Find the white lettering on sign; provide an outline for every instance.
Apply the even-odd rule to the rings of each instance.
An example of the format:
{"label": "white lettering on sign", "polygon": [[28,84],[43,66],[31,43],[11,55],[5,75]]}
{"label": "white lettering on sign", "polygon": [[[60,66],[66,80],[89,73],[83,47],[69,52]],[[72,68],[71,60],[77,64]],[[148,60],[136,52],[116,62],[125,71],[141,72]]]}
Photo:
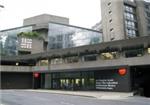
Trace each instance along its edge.
{"label": "white lettering on sign", "polygon": [[107,90],[114,90],[117,86],[119,83],[113,79],[97,79],[96,82],[96,89]]}
{"label": "white lettering on sign", "polygon": [[24,38],[22,38],[21,41],[21,48],[26,48],[31,49],[32,47],[32,39]]}

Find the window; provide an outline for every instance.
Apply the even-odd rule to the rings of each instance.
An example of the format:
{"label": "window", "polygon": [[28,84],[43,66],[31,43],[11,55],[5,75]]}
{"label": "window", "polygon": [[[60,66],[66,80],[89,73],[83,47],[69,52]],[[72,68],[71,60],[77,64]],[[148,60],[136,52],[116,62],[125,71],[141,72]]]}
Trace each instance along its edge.
{"label": "window", "polygon": [[148,25],[147,30],[150,31],[150,26],[149,27]]}
{"label": "window", "polygon": [[135,30],[136,28],[137,30],[137,23],[136,23],[132,21],[125,20],[125,24],[126,28],[130,28]]}
{"label": "window", "polygon": [[115,28],[111,28],[110,31],[113,31],[114,29]]}
{"label": "window", "polygon": [[148,52],[150,55],[150,48],[148,48]]}
{"label": "window", "polygon": [[109,11],[109,14],[113,13],[111,12],[113,11]]}
{"label": "window", "polygon": [[82,58],[84,58],[84,61],[96,61],[97,59],[97,55],[96,54],[94,55],[86,55]]}
{"label": "window", "polygon": [[148,18],[149,16],[150,18],[150,12],[146,12]]}
{"label": "window", "polygon": [[126,33],[128,38],[133,38],[137,36],[137,32],[135,30],[131,29],[126,29]]}
{"label": "window", "polygon": [[104,60],[110,60],[119,58],[119,53],[117,52],[108,52],[104,53],[101,53],[100,57]]}
{"label": "window", "polygon": [[110,19],[109,21],[111,24],[112,20],[112,19]]}
{"label": "window", "polygon": [[135,2],[135,0],[125,0],[123,1],[131,2]]}
{"label": "window", "polygon": [[108,5],[109,7],[111,4],[111,2],[109,2]]}
{"label": "window", "polygon": [[20,44],[21,48],[25,48],[30,49],[32,48],[32,39],[24,38],[22,38],[21,41],[21,46]]}
{"label": "window", "polygon": [[126,14],[124,14],[126,19],[135,21],[136,19],[135,15],[127,12],[124,13]]}
{"label": "window", "polygon": [[126,58],[135,57],[139,57],[143,56],[144,53],[142,49],[137,49],[135,50],[131,50],[125,51],[125,56]]}
{"label": "window", "polygon": [[62,64],[63,63],[63,59],[61,58],[53,58],[55,59],[51,59],[51,64]]}
{"label": "window", "polygon": [[66,63],[75,63],[79,61],[79,57],[78,56],[75,56],[71,57],[66,57],[65,60]]}
{"label": "window", "polygon": [[147,9],[150,9],[150,6],[145,4],[145,8]]}
{"label": "window", "polygon": [[133,13],[135,12],[135,8],[127,5],[125,5],[125,11]]}
{"label": "window", "polygon": [[58,35],[57,37],[57,41],[62,41],[63,38],[62,35]]}
{"label": "window", "polygon": [[40,66],[48,66],[48,60],[40,60]]}
{"label": "window", "polygon": [[150,19],[147,19],[148,24],[150,24]]}

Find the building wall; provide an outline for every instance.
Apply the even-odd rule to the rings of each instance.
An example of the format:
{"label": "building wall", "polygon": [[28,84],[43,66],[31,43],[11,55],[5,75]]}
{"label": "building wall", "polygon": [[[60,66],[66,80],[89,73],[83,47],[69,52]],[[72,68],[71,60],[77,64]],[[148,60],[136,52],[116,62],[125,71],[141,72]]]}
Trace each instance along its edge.
{"label": "building wall", "polygon": [[[146,11],[144,3],[147,3],[142,0],[135,0],[135,2],[131,2],[130,0],[101,0],[102,19],[103,31],[103,33],[104,41],[108,41],[124,39],[131,38],[133,37],[128,37],[126,32],[125,21],[124,13],[125,11],[125,6],[123,5],[133,6],[131,7],[135,8],[135,15],[137,19],[137,23],[136,21],[138,27],[137,28],[137,36],[145,36],[149,35],[148,26],[147,18],[149,18],[146,15]],[[112,19],[112,22],[110,22],[110,19]]]}
{"label": "building wall", "polygon": [[[31,39],[32,38],[19,37],[18,40],[19,44],[18,49],[18,51],[27,52],[31,52],[31,54],[39,53],[44,52],[43,45],[43,40],[42,39],[34,38]],[[22,39],[27,39],[28,40],[29,38],[31,41],[31,47],[29,48],[28,49],[27,46],[25,47],[27,48],[23,48],[21,46],[22,42],[23,44]],[[24,44],[28,45],[26,44],[28,44],[28,42]],[[30,43],[29,43],[29,44],[30,44]]]}
{"label": "building wall", "polygon": [[32,68],[29,66],[12,66],[6,65],[8,66],[1,66],[1,67],[0,71],[3,72],[32,72]]}
{"label": "building wall", "polygon": [[26,25],[30,25],[35,24],[39,25],[40,24],[45,24],[48,28],[48,23],[50,22],[54,22],[66,24],[69,24],[69,19],[65,17],[56,16],[47,14],[42,14],[37,16],[36,16],[24,19],[23,25],[25,26]]}
{"label": "building wall", "polygon": [[71,70],[80,69],[85,69],[85,70],[89,68],[101,68],[102,71],[104,69],[102,68],[107,68],[115,66],[118,67],[116,66],[126,65],[130,66],[141,65],[150,65],[150,56],[148,55],[142,57],[126,58],[122,58],[114,60],[101,60],[85,62],[81,62],[69,64],[62,64],[50,65],[50,70],[52,71],[69,70],[67,71]]}
{"label": "building wall", "polygon": [[136,8],[137,12],[136,10],[137,14],[137,18],[139,31],[139,35],[142,36],[147,36],[148,34],[147,27],[146,16],[145,12],[144,5],[143,1],[139,0],[136,1],[137,7],[136,6],[137,10]]}
{"label": "building wall", "polygon": [[[102,19],[103,33],[104,41],[119,40],[125,38],[124,33],[125,35],[124,31],[124,27],[123,14],[123,1],[121,0],[112,0],[114,1],[106,0],[101,0],[102,15]],[[112,21],[112,22],[109,21],[113,20]],[[112,13],[109,13],[110,12]]]}

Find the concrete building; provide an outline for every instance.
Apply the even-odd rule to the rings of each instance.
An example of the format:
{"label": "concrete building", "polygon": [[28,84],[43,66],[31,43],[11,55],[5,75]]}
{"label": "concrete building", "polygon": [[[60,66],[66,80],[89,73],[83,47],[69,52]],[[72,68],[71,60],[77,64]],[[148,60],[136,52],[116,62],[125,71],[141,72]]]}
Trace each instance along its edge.
{"label": "concrete building", "polygon": [[61,49],[57,49],[42,53],[33,54],[29,55],[11,56],[12,57],[6,56],[2,56],[1,59],[2,88],[30,88],[55,89],[62,90],[60,89],[67,90],[91,90],[102,91],[125,92],[133,92],[136,94],[145,96],[150,97],[149,87],[150,88],[149,82],[150,80],[150,36],[141,37],[132,39],[122,40],[91,45],[82,46],[73,48]]}
{"label": "concrete building", "polygon": [[43,40],[44,38],[43,43],[43,51],[46,51],[47,50],[48,40],[48,33],[49,23],[51,22],[64,24],[69,25],[69,18],[58,16],[47,14],[42,14],[40,15],[31,17],[24,19],[23,24],[24,26],[31,25],[32,25],[32,30],[37,32],[40,33],[40,36]]}
{"label": "concrete building", "polygon": [[[1,54],[3,54],[0,59],[1,63],[1,88],[4,89],[37,89],[42,88],[40,89],[77,90],[87,90],[102,91],[125,92],[132,92],[139,95],[143,95],[150,98],[150,90],[149,92],[150,84],[149,85],[150,78],[150,36],[146,36],[140,37],[130,38],[119,40],[120,36],[116,37],[119,39],[117,41],[103,42],[102,33],[98,31],[93,30],[57,22],[51,22],[46,23],[47,19],[43,20],[43,23],[46,24],[46,27],[37,27],[42,23],[38,20],[37,25],[32,18],[33,24],[28,24],[29,25],[9,30],[0,31],[0,40]],[[120,15],[120,17],[112,17],[116,22],[114,26],[119,27],[115,29],[110,29],[115,32],[121,33],[116,35],[126,36],[126,34],[120,31],[119,23],[116,21],[120,19],[120,22],[124,23],[123,19],[124,15]],[[31,33],[35,31],[41,34],[35,38],[25,38],[17,34],[22,35],[22,33]],[[122,11],[116,8],[114,6],[114,10]],[[104,32],[107,30],[103,27]],[[38,38],[42,35],[42,39]],[[115,40],[112,36],[111,40]],[[29,51],[31,53],[24,53]],[[20,55],[17,53],[20,52]],[[29,22],[25,22],[26,24]]]}
{"label": "concrete building", "polygon": [[34,25],[33,30],[42,29],[43,28],[47,28],[48,30],[48,23],[52,22],[56,23],[69,24],[69,18],[57,16],[52,15],[48,14],[42,14],[40,15],[39,15],[31,17],[24,19],[23,24],[25,26],[30,25]]}
{"label": "concrete building", "polygon": [[[89,29],[84,28],[75,26],[69,25],[69,19],[64,17],[50,15],[46,14],[42,14],[42,15],[35,16],[30,18],[24,19],[24,26],[0,31],[0,48],[1,46],[0,54],[4,56],[20,55],[25,54],[32,54],[44,52],[48,51],[52,49],[58,49],[74,47],[92,44],[100,43],[103,41],[102,36],[102,35],[100,32]],[[36,37],[26,36],[25,35],[25,34],[32,35],[36,33],[37,34]]]}
{"label": "concrete building", "polygon": [[146,2],[142,0],[101,0],[102,21],[104,42],[105,41],[109,41],[125,39],[133,38],[141,36],[146,36],[150,35],[150,25],[149,20],[150,22],[150,15],[149,17],[150,11],[150,3]]}

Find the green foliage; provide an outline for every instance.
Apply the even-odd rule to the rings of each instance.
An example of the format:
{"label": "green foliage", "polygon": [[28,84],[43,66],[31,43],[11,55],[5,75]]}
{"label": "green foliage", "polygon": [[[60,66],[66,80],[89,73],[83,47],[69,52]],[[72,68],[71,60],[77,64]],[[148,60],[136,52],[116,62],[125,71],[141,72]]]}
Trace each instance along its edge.
{"label": "green foliage", "polygon": [[16,35],[19,37],[22,37],[35,38],[39,37],[39,33],[38,33],[34,31],[35,32],[22,32]]}

